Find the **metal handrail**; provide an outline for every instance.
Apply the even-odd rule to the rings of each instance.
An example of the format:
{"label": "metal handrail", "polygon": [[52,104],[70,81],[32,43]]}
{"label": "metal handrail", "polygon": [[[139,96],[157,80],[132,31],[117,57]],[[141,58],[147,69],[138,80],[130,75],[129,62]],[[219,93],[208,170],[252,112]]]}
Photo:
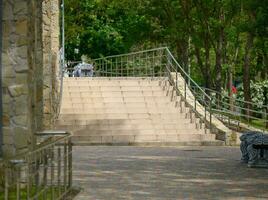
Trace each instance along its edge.
{"label": "metal handrail", "polygon": [[[11,159],[3,161],[4,167],[4,177],[5,179],[4,194],[0,195],[4,200],[13,199],[43,199],[60,200],[71,191],[72,183],[72,149],[71,134],[67,132],[61,131],[44,131],[43,134],[53,135],[52,139],[49,143],[39,146],[32,151],[25,152]],[[39,136],[42,135],[40,131]]]}
{"label": "metal handrail", "polygon": [[174,57],[173,55],[167,47],[164,49],[166,49],[168,53],[171,57],[175,63],[177,67],[178,67],[185,77],[187,77],[193,85],[199,89],[203,94],[207,98],[210,100],[210,96],[208,96],[202,88],[191,78],[189,74],[185,72],[185,71],[177,61]]}
{"label": "metal handrail", "polygon": [[107,59],[119,57],[128,56],[140,54],[151,52],[153,52],[161,50],[168,50],[168,48],[166,47],[158,47],[160,48],[155,48],[147,50],[145,50],[134,52],[122,54],[115,55],[103,57],[95,59],[92,60],[95,61],[99,61],[97,60]]}
{"label": "metal handrail", "polygon": [[[259,107],[260,105],[256,103],[243,100],[234,98],[231,97],[223,94],[219,92],[209,88],[201,87],[204,91],[209,91],[213,93],[218,94],[224,97],[225,98],[229,99],[233,99],[235,101],[240,102],[246,104],[250,104],[254,106]],[[268,108],[268,105],[262,105],[260,109]]]}
{"label": "metal handrail", "polygon": [[[231,98],[225,95],[223,96],[225,97],[218,100],[215,96],[212,102],[213,107],[212,110],[213,112],[217,112],[217,114],[222,113],[222,115],[226,115],[227,118],[232,119],[234,118],[232,117],[239,117],[239,119],[238,120],[244,123],[250,128],[251,124],[251,120],[259,120],[261,123],[260,127],[263,131],[267,131],[268,118],[263,118],[263,116],[267,116],[266,112],[259,111],[268,107],[264,106],[263,107],[256,110],[238,105],[236,103],[236,99],[233,99],[234,103],[233,105],[232,105],[228,102],[224,101],[224,98],[227,98],[227,101]],[[214,92],[219,94],[221,94],[216,91],[209,89],[208,89],[210,92]],[[256,106],[258,105],[251,102],[252,106],[254,105]],[[198,99],[201,95],[196,94]],[[247,102],[239,100],[239,102],[243,102],[247,103]],[[204,91],[208,90],[205,88],[204,87]],[[229,116],[229,115],[233,115],[234,116]],[[241,122],[240,124],[237,125],[241,125]],[[232,106],[232,110],[231,107],[231,105]],[[221,118],[222,117],[218,118],[221,119]]]}
{"label": "metal handrail", "polygon": [[[240,105],[233,104],[235,105],[232,105],[233,108],[237,108],[243,110],[256,113],[257,114],[265,114],[267,113],[256,110],[251,109],[239,106]],[[220,102],[220,105],[224,105],[231,106],[229,105],[231,104],[226,102],[222,100],[218,102]],[[212,103],[215,107],[219,107],[219,106],[216,102],[212,102]],[[223,106],[220,107],[224,108]]]}

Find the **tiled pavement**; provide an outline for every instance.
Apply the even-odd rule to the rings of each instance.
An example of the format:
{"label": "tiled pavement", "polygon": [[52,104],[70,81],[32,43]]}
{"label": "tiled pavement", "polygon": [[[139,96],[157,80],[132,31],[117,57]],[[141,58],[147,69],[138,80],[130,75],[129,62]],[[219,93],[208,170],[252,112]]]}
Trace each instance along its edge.
{"label": "tiled pavement", "polygon": [[195,199],[199,200],[204,199],[268,199],[268,169],[252,169],[240,163],[240,153],[239,148],[233,147],[179,147],[175,148],[169,147],[111,147],[74,147],[74,184],[83,188],[75,200],[117,200],[126,199],[141,200],[145,199],[160,200]]}

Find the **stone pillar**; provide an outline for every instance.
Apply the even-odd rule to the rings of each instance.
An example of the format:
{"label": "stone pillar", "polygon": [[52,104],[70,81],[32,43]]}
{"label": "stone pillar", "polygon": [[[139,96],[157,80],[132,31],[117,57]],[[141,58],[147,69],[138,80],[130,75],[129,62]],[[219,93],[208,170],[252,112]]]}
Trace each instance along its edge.
{"label": "stone pillar", "polygon": [[31,128],[29,125],[29,113],[28,111],[31,105],[29,103],[29,86],[28,82],[29,74],[28,46],[29,40],[28,30],[29,20],[28,15],[29,7],[27,0],[5,0],[3,7],[3,50],[2,54],[3,62],[3,72],[2,76],[3,88],[3,149],[5,156],[14,155],[18,151],[26,149],[30,141],[28,141]]}
{"label": "stone pillar", "polygon": [[43,127],[47,129],[53,128],[53,125],[55,120],[55,116],[57,112],[58,86],[58,79],[57,74],[58,76],[59,62],[59,4],[58,0],[43,0],[43,8],[42,12],[43,16],[43,41],[44,47],[43,51],[44,67],[43,73],[44,81],[43,87],[44,101],[44,116]]}
{"label": "stone pillar", "polygon": [[[52,127],[55,114],[52,107],[55,103],[55,95],[57,91],[52,88],[56,88],[55,76],[58,66],[57,60],[59,43],[58,38],[58,0],[4,0],[3,11],[3,45],[2,60],[3,72],[2,76],[3,88],[3,150],[6,157],[14,155],[35,145],[35,140],[34,133],[44,128],[43,123],[48,127]],[[50,7],[45,7],[44,1],[48,3]],[[50,11],[44,13],[44,9]],[[46,123],[42,122],[49,119]]]}

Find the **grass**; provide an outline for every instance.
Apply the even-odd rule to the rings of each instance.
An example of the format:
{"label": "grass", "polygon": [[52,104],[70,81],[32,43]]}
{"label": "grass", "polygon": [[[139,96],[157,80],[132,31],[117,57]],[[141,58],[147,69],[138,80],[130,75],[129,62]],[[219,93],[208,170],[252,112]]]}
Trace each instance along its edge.
{"label": "grass", "polygon": [[268,130],[264,121],[262,120],[251,120],[249,124],[256,128],[262,129],[268,131]]}
{"label": "grass", "polygon": [[[34,196],[37,192],[40,193],[39,198],[37,199],[46,200],[51,200],[52,198],[52,189],[54,189],[54,195],[55,199],[59,197],[59,187],[48,187],[46,190],[42,191],[40,190],[36,191],[37,188],[32,188],[30,191],[30,197],[34,197]],[[10,189],[9,192],[8,200],[16,200],[17,198],[17,194],[16,189]],[[25,200],[27,199],[27,190],[26,188],[22,188],[20,191],[20,198],[18,199]],[[0,192],[0,200],[4,200],[4,192]],[[61,187],[61,195],[64,192],[63,187]]]}
{"label": "grass", "polygon": [[249,125],[255,128],[263,130],[268,131],[268,128],[266,128],[266,125],[264,120],[260,119],[251,119],[249,122],[246,118],[237,116],[231,114],[214,111],[214,113],[222,114],[227,117],[228,117],[233,120],[239,121],[247,125]]}

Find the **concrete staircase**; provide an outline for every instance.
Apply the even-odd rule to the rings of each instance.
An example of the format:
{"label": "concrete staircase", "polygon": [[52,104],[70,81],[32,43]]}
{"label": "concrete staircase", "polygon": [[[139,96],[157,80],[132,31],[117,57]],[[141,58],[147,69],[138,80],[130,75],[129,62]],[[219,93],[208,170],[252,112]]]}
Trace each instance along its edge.
{"label": "concrete staircase", "polygon": [[215,140],[215,135],[206,130],[199,120],[185,105],[179,96],[173,95],[173,89],[169,84],[167,80],[163,78],[154,79],[148,78],[89,78],[64,78],[63,96],[60,116],[57,122],[56,129],[63,129],[73,131],[73,142],[77,145],[98,145],[103,144],[126,145],[220,145],[224,142]]}

